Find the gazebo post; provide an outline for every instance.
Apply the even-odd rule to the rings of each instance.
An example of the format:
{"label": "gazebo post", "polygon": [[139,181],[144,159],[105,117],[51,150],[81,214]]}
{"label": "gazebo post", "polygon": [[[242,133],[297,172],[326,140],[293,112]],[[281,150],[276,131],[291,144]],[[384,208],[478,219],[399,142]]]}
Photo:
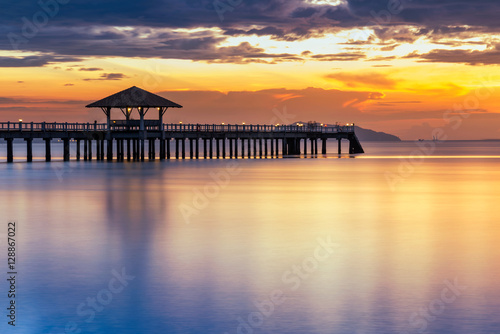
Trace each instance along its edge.
{"label": "gazebo post", "polygon": [[159,115],[159,121],[160,141],[160,160],[164,160],[165,158],[165,135],[163,123],[163,115],[166,111],[168,107],[158,107]]}
{"label": "gazebo post", "polygon": [[145,113],[144,112],[143,107],[137,107],[140,117],[140,126],[139,130],[140,130],[139,134],[140,140],[140,157],[141,161],[145,161],[145,143],[146,133],[144,123],[144,117]]}

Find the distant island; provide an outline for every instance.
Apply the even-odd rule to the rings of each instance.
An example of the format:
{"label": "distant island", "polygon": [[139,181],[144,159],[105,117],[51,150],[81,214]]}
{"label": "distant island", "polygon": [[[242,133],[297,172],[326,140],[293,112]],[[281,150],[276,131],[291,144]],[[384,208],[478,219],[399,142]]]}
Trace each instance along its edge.
{"label": "distant island", "polygon": [[355,131],[356,135],[360,141],[400,141],[402,140],[398,137],[394,135],[389,134],[382,132],[378,132],[373,130],[361,128],[362,127],[355,126]]}

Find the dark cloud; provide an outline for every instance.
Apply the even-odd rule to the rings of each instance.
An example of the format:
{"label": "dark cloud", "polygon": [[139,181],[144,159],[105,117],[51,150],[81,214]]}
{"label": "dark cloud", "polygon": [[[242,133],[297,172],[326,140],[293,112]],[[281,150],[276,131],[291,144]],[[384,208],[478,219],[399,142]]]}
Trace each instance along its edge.
{"label": "dark cloud", "polygon": [[348,53],[326,54],[322,54],[312,55],[311,58],[316,60],[323,61],[351,61],[360,60],[366,58],[366,54],[359,52],[355,52],[353,53]]}
{"label": "dark cloud", "polygon": [[41,56],[36,56],[14,57],[0,57],[0,67],[40,67],[49,64],[74,61],[78,60],[77,58],[69,57],[64,57],[48,55],[43,55]]}
{"label": "dark cloud", "polygon": [[[221,43],[229,36],[268,36],[276,40],[293,41],[322,36],[326,33],[348,28],[360,28],[369,26],[375,28],[375,35],[363,40],[362,44],[374,43],[375,37],[387,44],[382,51],[388,51],[403,43],[412,43],[422,37],[436,40],[448,36],[459,38],[470,36],[479,31],[497,33],[500,28],[500,2],[493,0],[478,0],[473,2],[460,0],[397,0],[350,0],[340,5],[318,5],[302,0],[244,0],[240,2],[226,2],[230,8],[218,13],[213,0],[146,0],[138,2],[83,0],[73,0],[55,10],[44,8],[36,1],[21,1],[8,6],[1,19],[0,34],[0,50],[13,50],[12,39],[22,40],[16,46],[23,51],[31,51],[69,57],[104,57],[108,56],[177,59],[188,59],[196,61],[229,62],[233,59],[238,63],[257,62],[271,63],[298,60],[300,56],[289,54],[268,54],[262,51],[250,52],[245,45],[221,48]],[[43,66],[54,61],[43,56],[21,58],[0,57],[0,67]],[[33,25],[33,16],[47,15],[47,23],[40,26]],[[192,32],[181,32],[179,28],[200,28]],[[327,56],[319,55],[315,60],[328,60]],[[220,32],[211,28],[221,28]],[[243,52],[236,56],[237,51]]]}
{"label": "dark cloud", "polygon": [[99,78],[89,78],[81,79],[85,81],[104,80],[120,80],[129,77],[122,73],[102,73]]}
{"label": "dark cloud", "polygon": [[83,68],[79,68],[79,71],[101,71],[103,70],[102,68],[90,67],[92,68],[87,68],[81,67]]}
{"label": "dark cloud", "polygon": [[421,54],[413,53],[406,56],[408,58],[417,58],[424,62],[460,63],[471,65],[496,65],[500,64],[500,45],[498,45],[493,49],[488,49],[483,51],[473,50],[474,51],[466,50],[444,50],[442,49],[434,50],[426,54]]}

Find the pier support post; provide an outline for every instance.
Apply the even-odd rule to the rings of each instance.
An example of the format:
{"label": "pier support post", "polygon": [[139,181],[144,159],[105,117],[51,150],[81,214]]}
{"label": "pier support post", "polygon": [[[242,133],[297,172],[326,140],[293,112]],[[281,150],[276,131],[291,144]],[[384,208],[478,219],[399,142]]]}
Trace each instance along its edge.
{"label": "pier support post", "polygon": [[238,159],[238,138],[235,138],[234,141],[234,158],[237,159]]}
{"label": "pier support post", "polygon": [[270,142],[270,155],[272,159],[274,156],[274,141],[271,137]]}
{"label": "pier support post", "polygon": [[194,157],[194,146],[193,139],[191,138],[189,139],[190,153],[190,159],[193,159]]}
{"label": "pier support post", "polygon": [[314,139],[312,138],[310,138],[310,146],[311,154],[314,155]]}
{"label": "pier support post", "polygon": [[170,138],[167,138],[166,141],[166,155],[167,159],[170,159],[171,158],[170,147]]}
{"label": "pier support post", "polygon": [[27,162],[32,162],[33,157],[32,150],[32,138],[25,138],[25,140],[27,144]]}
{"label": "pier support post", "polygon": [[233,157],[233,141],[230,137],[228,140],[229,140],[229,158],[232,159]]}
{"label": "pier support post", "polygon": [[251,157],[251,138],[248,138],[247,141],[247,155],[250,160]]}
{"label": "pier support post", "polygon": [[125,140],[127,141],[127,161],[130,161],[131,159],[131,146],[130,139]]}
{"label": "pier support post", "polygon": [[65,161],[69,161],[70,159],[70,147],[69,142],[70,144],[69,138],[65,138],[64,140],[63,138],[63,160]]}
{"label": "pier support post", "polygon": [[220,157],[220,141],[217,137],[216,142],[216,156],[218,160]]}
{"label": "pier support post", "polygon": [[84,161],[87,161],[88,159],[88,140],[84,139]]}
{"label": "pier support post", "polygon": [[154,137],[152,140],[151,138],[152,154],[152,160],[155,160],[156,158],[156,140]]}
{"label": "pier support post", "polygon": [[178,138],[176,138],[175,141],[175,158],[178,159],[179,159],[179,143],[180,139]]}
{"label": "pier support post", "polygon": [[7,161],[8,163],[12,163],[13,161],[13,138],[7,138],[5,139],[7,142]]}
{"label": "pier support post", "polygon": [[223,138],[221,139],[222,143],[222,158],[225,159],[226,155],[226,138]]}
{"label": "pier support post", "polygon": [[203,141],[203,151],[204,153],[203,152],[204,159],[207,159],[207,139],[204,138]]}
{"label": "pier support post", "polygon": [[257,140],[255,137],[253,140],[253,147],[254,159],[258,158],[257,157]]}
{"label": "pier support post", "polygon": [[51,160],[51,148],[50,141],[51,143],[51,138],[44,138],[46,151],[46,162],[50,162]]}
{"label": "pier support post", "polygon": [[140,140],[140,157],[141,161],[145,161],[145,134],[143,133]]}
{"label": "pier support post", "polygon": [[265,157],[267,160],[268,154],[268,140],[266,139],[264,139],[265,150],[264,151]]}
{"label": "pier support post", "polygon": [[275,140],[275,144],[276,150],[275,154],[278,159],[279,155],[279,140],[277,137]]}
{"label": "pier support post", "polygon": [[304,141],[304,156],[307,156],[307,138],[305,138]]}
{"label": "pier support post", "polygon": [[164,160],[165,158],[165,140],[161,138],[160,139],[160,154],[159,156],[160,160]]}
{"label": "pier support post", "polygon": [[104,142],[104,138],[100,140],[101,152],[101,156],[100,158],[103,162],[105,158]]}
{"label": "pier support post", "polygon": [[108,138],[110,139],[106,140],[107,147],[106,154],[106,159],[109,161],[113,161],[113,138]]}
{"label": "pier support post", "polygon": [[123,139],[121,139],[120,142],[121,159],[121,161],[123,161],[125,160],[125,144],[124,146],[125,140]]}
{"label": "pier support post", "polygon": [[183,138],[181,142],[182,150],[182,159],[185,159],[185,141],[187,141]]}
{"label": "pier support post", "polygon": [[245,147],[244,138],[241,138],[241,158],[244,159],[245,157]]}
{"label": "pier support post", "polygon": [[80,143],[81,141],[80,139],[76,139],[76,160],[79,161],[80,161],[81,157]]}
{"label": "pier support post", "polygon": [[338,153],[340,156],[341,152],[341,146],[342,148],[341,143],[341,139],[339,136],[338,141]]}
{"label": "pier support post", "polygon": [[212,138],[210,138],[209,141],[210,141],[209,144],[209,156],[211,160],[213,157],[213,143],[214,139]]}
{"label": "pier support post", "polygon": [[195,141],[195,155],[196,159],[199,159],[199,143],[200,139],[198,138],[196,138]]}
{"label": "pier support post", "polygon": [[136,139],[132,139],[132,158],[135,162],[136,161],[138,157],[137,148],[137,141]]}
{"label": "pier support post", "polygon": [[112,161],[113,159],[113,140],[114,139],[110,138],[108,139],[107,140],[107,161]]}
{"label": "pier support post", "polygon": [[262,138],[259,138],[259,156],[262,160],[263,154],[263,142]]}
{"label": "pier support post", "polygon": [[93,157],[91,156],[93,155],[92,152],[92,141],[90,138],[88,148],[88,157],[89,161],[91,161]]}
{"label": "pier support post", "polygon": [[284,156],[288,154],[287,148],[287,144],[286,141],[287,141],[284,137],[282,140],[282,156]]}
{"label": "pier support post", "polygon": [[327,139],[325,138],[320,139],[322,140],[322,154],[326,154],[327,153],[326,144]]}
{"label": "pier support post", "polygon": [[120,144],[120,140],[122,140],[117,138],[116,141],[116,160],[119,161],[121,160],[121,155]]}
{"label": "pier support post", "polygon": [[100,141],[102,140],[98,139],[96,141],[96,160],[101,160],[101,148]]}

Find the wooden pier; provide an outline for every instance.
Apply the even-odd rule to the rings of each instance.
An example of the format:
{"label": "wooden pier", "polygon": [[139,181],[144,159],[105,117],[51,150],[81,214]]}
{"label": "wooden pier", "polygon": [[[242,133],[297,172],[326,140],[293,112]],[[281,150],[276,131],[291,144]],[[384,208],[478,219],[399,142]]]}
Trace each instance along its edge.
{"label": "wooden pier", "polygon": [[[146,161],[146,141],[148,150],[148,160],[156,160],[156,144],[159,146],[159,159],[209,159],[225,159],[279,157],[307,154],[318,155],[318,141],[321,141],[321,154],[327,154],[326,140],[331,139],[338,140],[338,154],[341,154],[341,140],[349,140],[349,154],[365,153],[354,132],[354,124],[341,126],[326,126],[306,124],[286,125],[244,125],[188,124],[164,124],[162,118],[168,107],[181,108],[178,104],[136,87],[131,88],[86,106],[101,108],[107,117],[107,123],[68,123],[0,122],[0,137],[7,145],[7,162],[14,162],[13,139],[23,139],[26,143],[26,160],[30,163],[33,159],[33,139],[38,138],[45,140],[45,161],[51,161],[51,140],[59,140],[63,142],[63,161],[69,161],[72,155],[70,148],[70,141],[76,141],[75,160],[79,160],[134,161]],[[110,120],[111,108],[120,108],[125,116],[125,120]],[[149,108],[157,109],[159,116],[157,120],[144,119]],[[133,108],[138,109],[140,120],[129,119]]]}
{"label": "wooden pier", "polygon": [[[291,155],[309,154],[313,156],[318,154],[318,142],[321,142],[321,154],[327,154],[326,143],[328,139],[338,140],[338,154],[341,154],[341,140],[349,140],[349,154],[364,153],[362,148],[354,132],[354,126],[324,126],[256,125],[217,125],[195,124],[162,124],[160,131],[157,125],[146,125],[144,131],[133,125],[114,125],[108,129],[107,124],[89,123],[45,123],[1,122],[0,127],[0,136],[7,145],[7,162],[14,162],[13,139],[23,139],[26,143],[26,160],[30,163],[33,159],[32,139],[39,138],[45,140],[45,161],[51,161],[51,141],[56,140],[63,141],[63,161],[69,161],[72,156],[77,160],[139,161],[160,159],[201,159],[225,159],[273,157],[273,158]],[[70,141],[76,141],[76,152],[70,152]],[[155,157],[157,144],[159,148],[159,157]]]}

